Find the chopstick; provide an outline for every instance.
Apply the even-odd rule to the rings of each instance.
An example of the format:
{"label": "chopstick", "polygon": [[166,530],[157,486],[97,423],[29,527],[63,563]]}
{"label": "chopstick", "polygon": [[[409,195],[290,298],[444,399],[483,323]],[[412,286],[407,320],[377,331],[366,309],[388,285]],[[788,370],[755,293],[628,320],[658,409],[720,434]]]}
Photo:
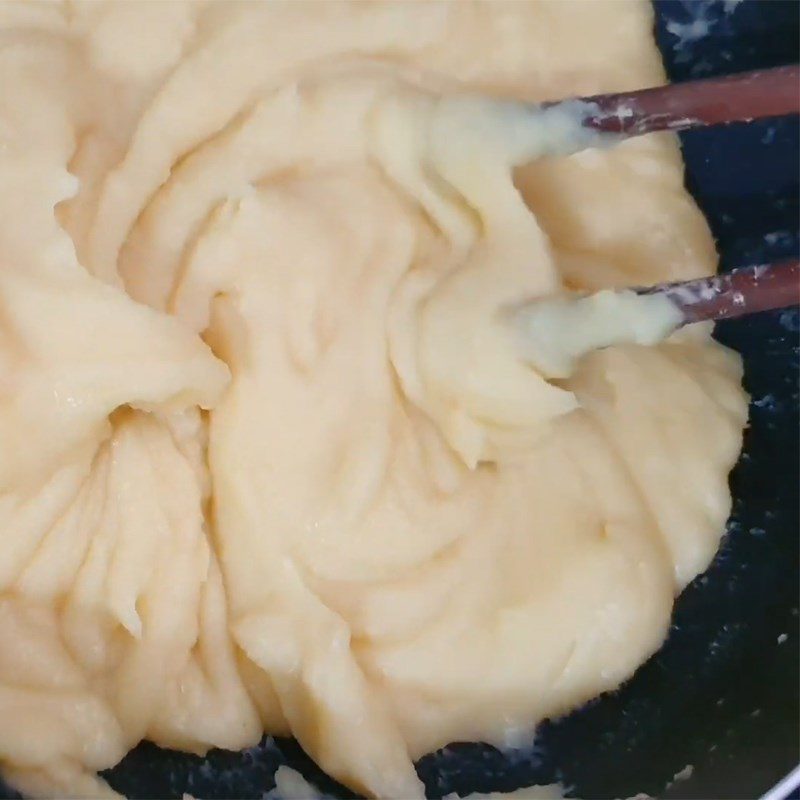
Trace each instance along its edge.
{"label": "chopstick", "polygon": [[[795,114],[800,113],[800,64],[673,84],[630,92],[597,95],[578,99],[586,108],[581,125],[599,132],[635,136],[662,130],[676,131]],[[706,320],[732,319],[752,313],[794,305],[800,303],[800,261],[795,258],[772,264],[756,265],[701,279],[633,290],[640,294],[664,294],[682,311],[684,324]],[[575,103],[573,99],[544,104],[546,108]]]}
{"label": "chopstick", "polygon": [[[581,125],[598,131],[635,136],[656,131],[669,130],[673,131],[738,122],[747,122],[758,119],[800,113],[800,66],[792,65],[713,78],[673,84],[630,92],[597,95],[579,99],[589,107]],[[562,102],[576,103],[572,100],[543,104],[552,108]]]}
{"label": "chopstick", "polygon": [[683,313],[683,325],[701,321],[731,319],[758,312],[783,308],[800,303],[800,259],[793,258],[770,264],[763,264],[736,269],[731,272],[688,281],[653,286],[634,290],[639,294],[663,294]]}
{"label": "chopstick", "polygon": [[521,360],[533,366],[544,378],[565,378],[572,374],[579,359],[592,351],[627,343],[657,345],[682,326],[702,321],[726,319],[797,304],[800,299],[800,260],[794,258],[772,264],[764,264],[735,270],[730,273],[676,283],[630,289],[605,290],[589,295],[570,293],[535,298],[504,310]]}
{"label": "chopstick", "polygon": [[[522,359],[548,378],[564,378],[572,374],[578,359],[592,351],[623,343],[657,344],[681,326],[702,321],[731,319],[762,311],[785,308],[800,303],[800,259],[794,258],[771,264],[762,264],[699,279],[647,287],[601,291],[593,295],[568,294],[554,297],[536,298],[502,311],[509,320]],[[533,121],[547,120],[551,111],[556,136],[567,130],[558,151],[560,155],[603,144],[599,139],[605,134],[623,138],[658,131],[672,131],[800,113],[800,67],[796,65],[631,92],[569,99],[539,106],[545,112]],[[577,118],[577,136],[568,125]]]}

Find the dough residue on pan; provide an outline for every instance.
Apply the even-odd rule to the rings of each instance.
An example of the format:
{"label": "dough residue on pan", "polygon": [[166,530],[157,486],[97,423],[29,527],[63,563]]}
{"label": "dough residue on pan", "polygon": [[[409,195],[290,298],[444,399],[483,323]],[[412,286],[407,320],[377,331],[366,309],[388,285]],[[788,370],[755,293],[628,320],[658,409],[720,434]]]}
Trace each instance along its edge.
{"label": "dough residue on pan", "polygon": [[712,273],[716,255],[706,223],[683,187],[682,162],[673,136],[655,135],[567,157],[533,158],[558,144],[558,130],[533,128],[507,104],[630,89],[664,81],[648,3],[356,2],[3,2],[0,6],[0,719],[0,770],[26,795],[93,796],[109,790],[97,776],[143,739],[188,752],[249,747],[265,732],[294,735],[328,774],[369,796],[414,798],[424,794],[412,760],[455,739],[514,744],[528,741],[538,720],[564,712],[627,679],[664,640],[674,596],[712,559],[730,507],[727,473],[737,457],[747,413],[739,360],[696,325],[653,347],[618,345],[584,356],[569,377],[551,383],[519,359],[494,310],[540,295],[678,280]]}

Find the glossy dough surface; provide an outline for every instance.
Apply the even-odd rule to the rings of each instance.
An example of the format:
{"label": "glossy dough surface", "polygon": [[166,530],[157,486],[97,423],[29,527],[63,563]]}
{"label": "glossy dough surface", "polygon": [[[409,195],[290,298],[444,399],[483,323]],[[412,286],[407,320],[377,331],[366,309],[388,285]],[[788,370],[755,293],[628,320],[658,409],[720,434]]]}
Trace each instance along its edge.
{"label": "glossy dough surface", "polygon": [[659,84],[664,78],[645,2],[496,2],[0,3],[0,725],[0,764],[7,779],[27,794],[92,796],[109,790],[96,776],[143,739],[193,752],[253,745],[264,732],[295,735],[325,771],[360,791],[387,798],[423,795],[411,760],[452,740],[528,743],[535,724],[620,684],[663,642],[675,594],[711,561],[731,505],[726,475],[738,455],[746,411],[739,360],[695,327],[655,347],[615,346],[583,358],[571,378],[550,384],[520,361],[491,315],[496,306],[571,287],[587,290],[700,276],[715,270],[715,251],[706,223],[683,187],[677,142],[665,134],[513,168],[534,155],[505,102],[482,104],[470,95],[539,100]]}

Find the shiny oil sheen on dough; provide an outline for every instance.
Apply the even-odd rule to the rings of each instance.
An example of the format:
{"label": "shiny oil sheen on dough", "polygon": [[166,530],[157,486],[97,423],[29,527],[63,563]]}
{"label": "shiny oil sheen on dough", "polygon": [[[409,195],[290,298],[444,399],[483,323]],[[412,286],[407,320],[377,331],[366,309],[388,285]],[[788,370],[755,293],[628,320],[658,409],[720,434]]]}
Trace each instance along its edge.
{"label": "shiny oil sheen on dough", "polygon": [[141,739],[192,752],[254,745],[264,732],[293,735],[327,772],[361,792],[382,797],[422,797],[412,760],[453,740],[529,743],[535,724],[619,685],[662,643],[675,594],[711,561],[730,507],[726,475],[738,455],[746,411],[739,360],[696,326],[656,347],[614,346],[581,359],[572,377],[550,384],[519,360],[492,314],[498,306],[545,294],[691,278],[713,272],[716,252],[703,218],[683,188],[681,155],[671,135],[648,136],[610,149],[536,160],[505,99],[548,99],[657,84],[665,80],[644,2],[519,2],[5,3],[0,8],[0,763],[5,778],[28,795],[93,796],[109,790],[95,773],[114,764]]}

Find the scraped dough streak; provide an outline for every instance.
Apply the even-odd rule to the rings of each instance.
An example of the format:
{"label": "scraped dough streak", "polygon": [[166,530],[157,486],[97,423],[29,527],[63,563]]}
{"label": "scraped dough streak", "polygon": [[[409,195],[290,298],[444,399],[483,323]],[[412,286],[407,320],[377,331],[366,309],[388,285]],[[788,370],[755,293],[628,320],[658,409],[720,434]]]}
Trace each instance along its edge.
{"label": "scraped dough streak", "polygon": [[726,476],[738,453],[746,411],[739,360],[697,327],[656,347],[614,346],[583,358],[570,378],[550,384],[518,360],[494,309],[540,294],[690,278],[714,270],[714,248],[703,219],[684,190],[676,141],[661,135],[511,169],[553,142],[504,103],[633,88],[663,81],[646,3],[568,3],[3,3],[0,9],[0,634],[0,761],[5,777],[25,793],[91,796],[108,790],[94,773],[112,765],[142,738],[195,753],[251,745],[266,731],[294,735],[327,772],[360,791],[388,798],[423,796],[411,760],[454,739],[511,744],[528,741],[537,719],[565,711],[626,679],[665,637],[673,597],[713,557],[729,508]]}

